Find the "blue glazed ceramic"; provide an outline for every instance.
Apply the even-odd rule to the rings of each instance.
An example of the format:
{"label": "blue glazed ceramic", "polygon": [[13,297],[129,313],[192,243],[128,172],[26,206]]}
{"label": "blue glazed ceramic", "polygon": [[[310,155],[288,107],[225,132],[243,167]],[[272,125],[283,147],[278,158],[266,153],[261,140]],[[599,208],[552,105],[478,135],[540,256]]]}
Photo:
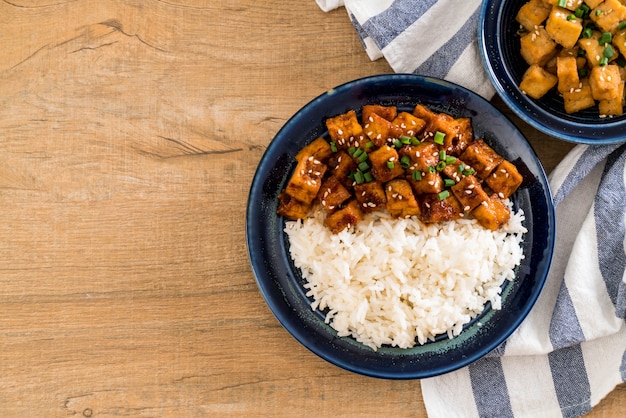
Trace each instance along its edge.
{"label": "blue glazed ceramic", "polygon": [[523,94],[518,86],[528,66],[520,54],[520,44],[517,32],[520,26],[515,17],[519,9],[528,0],[484,0],[480,11],[478,29],[478,38],[483,64],[498,94],[514,113],[531,126],[553,137],[573,143],[600,144],[616,143],[626,141],[626,115],[610,118],[599,118],[598,106],[569,115],[564,111],[563,100],[555,90],[537,101]]}
{"label": "blue glazed ceramic", "polygon": [[[413,75],[392,74],[370,77],[350,82],[328,91],[308,103],[285,124],[270,143],[259,164],[250,189],[246,217],[247,246],[252,269],[259,288],[268,306],[282,325],[294,338],[311,351],[331,363],[350,371],[369,376],[392,379],[409,379],[430,377],[454,370],[481,358],[500,344],[517,328],[533,306],[544,284],[552,257],[555,235],[554,209],[544,171],[534,151],[519,130],[489,102],[462,87],[445,81]],[[323,314],[312,310],[304,289],[300,271],[294,267],[288,252],[288,241],[283,231],[286,220],[276,214],[278,194],[285,186],[295,165],[294,157],[302,147],[317,137],[327,135],[324,120],[352,109],[358,111],[366,104],[396,105],[401,109],[411,110],[418,102],[437,110],[449,113],[456,117],[471,117],[475,135],[483,137],[499,153],[516,164],[525,180],[512,198],[514,205],[525,210],[527,231],[524,246],[525,258],[518,270],[516,280],[503,285],[502,310],[492,310],[489,306],[455,338],[440,337],[435,341],[408,349],[384,347],[376,352],[348,337],[340,337],[324,320]]]}

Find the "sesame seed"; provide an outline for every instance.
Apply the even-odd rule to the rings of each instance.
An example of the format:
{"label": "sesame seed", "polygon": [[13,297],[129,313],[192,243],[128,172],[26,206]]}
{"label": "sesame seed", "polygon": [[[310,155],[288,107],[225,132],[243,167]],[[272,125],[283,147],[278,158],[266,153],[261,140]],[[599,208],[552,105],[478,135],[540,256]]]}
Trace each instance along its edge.
{"label": "sesame seed", "polygon": [[470,210],[470,206],[465,206],[464,209],[465,211],[469,211]]}
{"label": "sesame seed", "polygon": [[368,118],[369,122],[373,122],[374,120],[372,116],[369,116]]}
{"label": "sesame seed", "polygon": [[504,194],[501,192],[499,192],[498,195],[500,198],[504,198]]}
{"label": "sesame seed", "polygon": [[468,189],[463,192],[466,192],[464,193],[468,195],[472,194],[472,191]]}
{"label": "sesame seed", "polygon": [[340,129],[339,128],[337,132],[339,135],[343,135],[343,131]]}

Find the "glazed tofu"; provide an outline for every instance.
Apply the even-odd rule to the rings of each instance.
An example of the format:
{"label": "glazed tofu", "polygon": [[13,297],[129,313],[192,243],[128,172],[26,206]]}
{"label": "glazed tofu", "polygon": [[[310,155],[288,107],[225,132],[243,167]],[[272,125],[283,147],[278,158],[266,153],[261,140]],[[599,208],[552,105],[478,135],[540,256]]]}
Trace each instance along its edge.
{"label": "glazed tofu", "polygon": [[385,183],[394,178],[401,176],[404,172],[400,162],[398,153],[395,148],[385,145],[368,154],[371,165],[371,173],[374,178],[382,183]]}
{"label": "glazed tofu", "polygon": [[557,57],[557,62],[556,67],[558,82],[558,91],[561,93],[568,91],[572,91],[577,88],[579,88],[580,80],[579,78],[577,62],[575,56],[564,56],[562,57]]}
{"label": "glazed tofu", "polygon": [[364,105],[362,112],[362,124],[363,126],[372,121],[368,118],[374,114],[379,116],[389,121],[393,121],[396,117],[398,112],[396,106],[386,106],[371,104],[373,105]]}
{"label": "glazed tofu", "polygon": [[489,199],[483,202],[472,211],[473,217],[477,220],[479,224],[488,229],[492,230],[496,230],[505,225],[510,218],[510,211],[507,205],[495,194],[489,197]]}
{"label": "glazed tofu", "polygon": [[327,169],[327,166],[312,156],[303,156],[297,165],[285,189],[285,193],[305,204],[310,204],[316,196],[322,184],[322,180]]}
{"label": "glazed tofu", "polygon": [[406,217],[418,215],[420,214],[419,206],[408,181],[403,179],[393,179],[385,185],[385,192],[387,201],[386,206],[388,212],[394,217]]}
{"label": "glazed tofu", "polygon": [[542,0],[531,0],[521,6],[516,16],[516,20],[529,32],[533,31],[535,27],[541,25],[547,18],[552,8],[550,4],[548,4]]}
{"label": "glazed tofu", "polygon": [[601,33],[597,31],[593,31],[591,38],[581,38],[578,40],[578,44],[581,49],[585,51],[585,55],[589,67],[600,66],[600,61],[604,58],[604,53],[605,45],[600,45],[599,41]]}
{"label": "glazed tofu", "polygon": [[596,103],[592,95],[591,89],[587,78],[582,78],[578,88],[563,92],[562,94],[564,102],[564,108],[566,113],[570,114],[595,106]]}
{"label": "glazed tofu", "polygon": [[484,201],[488,200],[489,197],[476,177],[472,175],[465,177],[458,183],[451,187],[451,190],[455,196],[460,202],[464,212],[470,212]]}
{"label": "glazed tofu", "polygon": [[522,36],[520,40],[521,49],[520,52],[525,61],[530,65],[544,65],[556,52],[556,43],[549,35],[544,27],[540,26]]}
{"label": "glazed tofu", "polygon": [[364,131],[367,137],[378,147],[385,145],[389,139],[395,137],[394,131],[391,122],[375,113],[371,113],[367,121],[364,125]]}
{"label": "glazed tofu", "polygon": [[485,183],[502,199],[510,197],[519,187],[523,183],[523,178],[517,169],[515,165],[508,161],[504,160],[498,166],[485,180]]}
{"label": "glazed tofu", "polygon": [[529,67],[525,72],[520,83],[520,88],[524,94],[535,99],[538,99],[542,97],[552,89],[558,83],[558,77],[550,73],[538,65],[534,64]]}
{"label": "glazed tofu", "polygon": [[307,157],[312,156],[316,159],[322,162],[326,162],[333,153],[330,144],[323,138],[319,137],[304,147],[297,153],[295,157],[296,161],[300,161],[303,157]]}
{"label": "glazed tofu", "polygon": [[352,180],[348,176],[350,172],[356,171],[357,165],[347,152],[340,150],[330,158],[328,162],[329,171],[332,176],[337,177],[341,181],[343,185],[350,189],[352,185]]}
{"label": "glazed tofu", "polygon": [[619,116],[623,114],[624,98],[624,81],[621,81],[618,87],[618,94],[616,98],[607,100],[600,100],[598,103],[599,112],[601,116]]}
{"label": "glazed tofu", "polygon": [[326,124],[329,136],[334,141],[338,148],[347,149],[356,140],[363,137],[363,129],[357,118],[356,112],[353,109],[343,114],[330,118],[326,119]]}
{"label": "glazed tofu", "polygon": [[463,208],[458,200],[451,194],[447,197],[441,200],[437,194],[429,194],[420,197],[420,209],[421,213],[420,218],[424,223],[432,223],[452,221],[458,219],[463,216]]}
{"label": "glazed tofu", "polygon": [[457,183],[462,180],[462,178],[468,174],[464,174],[465,168],[465,164],[460,158],[456,158],[453,162],[449,162],[444,168],[442,172],[445,176],[453,180]]}
{"label": "glazed tofu", "polygon": [[324,221],[324,224],[330,229],[332,233],[336,234],[347,228],[355,225],[362,220],[363,216],[358,204],[355,200],[350,200],[344,207],[327,216]]}
{"label": "glazed tofu", "polygon": [[392,126],[395,133],[398,138],[404,135],[411,137],[415,137],[419,135],[422,131],[426,125],[425,121],[407,112],[400,112],[396,118],[392,122]]}
{"label": "glazed tofu", "polygon": [[318,201],[319,201],[324,209],[329,213],[331,213],[338,209],[341,205],[351,197],[351,193],[341,182],[336,176],[330,176],[324,180],[317,196]]}
{"label": "glazed tofu", "polygon": [[555,42],[568,49],[575,46],[583,29],[583,20],[574,16],[571,11],[557,6],[552,8],[545,25],[545,30]]}
{"label": "glazed tofu", "polygon": [[470,144],[461,156],[461,160],[470,166],[474,170],[477,177],[484,180],[504,159],[482,139],[479,138]]}
{"label": "glazed tofu", "polygon": [[365,182],[367,183],[358,184],[354,186],[355,197],[362,212],[367,213],[385,209],[387,200],[385,192],[381,183],[377,181]]}
{"label": "glazed tofu", "polygon": [[444,183],[443,179],[439,173],[435,171],[425,171],[423,172],[418,170],[420,176],[415,176],[412,171],[406,178],[409,182],[413,190],[416,195],[433,194],[441,192],[444,188]]}
{"label": "glazed tofu", "polygon": [[446,154],[457,156],[461,154],[473,138],[473,133],[471,125],[471,120],[468,118],[460,118],[456,119],[444,113],[440,113],[433,118],[426,128],[431,133],[440,132],[444,134],[443,143],[441,147],[446,150]]}
{"label": "glazed tofu", "polygon": [[592,95],[595,100],[609,100],[617,98],[619,94],[619,87],[621,80],[618,65],[606,65],[592,68],[589,78],[589,82]]}
{"label": "glazed tofu", "polygon": [[626,6],[624,6],[620,0],[605,0],[605,1],[596,6],[594,10],[590,14],[591,19],[603,32],[615,32],[619,24],[626,19]]}
{"label": "glazed tofu", "polygon": [[289,219],[293,220],[305,218],[309,213],[311,209],[311,205],[299,201],[295,199],[289,195],[283,192],[278,197],[279,202],[278,204],[277,213]]}
{"label": "glazed tofu", "polygon": [[410,162],[409,166],[427,172],[429,167],[434,167],[438,164],[439,158],[439,151],[437,146],[431,142],[424,142],[417,145],[410,145],[404,146],[397,152],[401,158],[405,156],[409,158]]}
{"label": "glazed tofu", "polygon": [[427,125],[431,122],[431,121],[436,115],[436,113],[434,112],[426,106],[422,104],[419,104],[415,106],[413,111],[413,115],[425,121]]}

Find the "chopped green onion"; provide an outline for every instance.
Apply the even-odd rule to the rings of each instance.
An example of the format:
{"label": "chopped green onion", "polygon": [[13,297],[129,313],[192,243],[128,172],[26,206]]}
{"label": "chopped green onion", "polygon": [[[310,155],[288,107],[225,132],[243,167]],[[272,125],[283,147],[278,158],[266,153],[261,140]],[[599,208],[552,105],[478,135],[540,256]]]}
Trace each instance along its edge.
{"label": "chopped green onion", "polygon": [[401,148],[403,144],[402,143],[399,139],[394,139],[393,142],[394,147],[397,148]]}
{"label": "chopped green onion", "polygon": [[604,57],[600,59],[599,64],[600,66],[604,66],[608,64],[608,58],[606,57]]}
{"label": "chopped green onion", "polygon": [[371,173],[370,172],[367,172],[363,173],[363,174],[365,182],[369,182],[373,181],[373,177]]}
{"label": "chopped green onion", "polygon": [[439,157],[440,161],[445,161],[446,157],[446,151],[444,150],[440,150],[439,153]]}
{"label": "chopped green onion", "polygon": [[350,147],[348,150],[348,152],[352,157],[354,153],[355,153],[356,149],[355,147]]}
{"label": "chopped green onion", "polygon": [[408,168],[411,162],[409,156],[405,155],[401,157],[400,161],[403,168]]}
{"label": "chopped green onion", "polygon": [[357,184],[361,184],[365,181],[363,173],[359,171],[358,171],[354,173],[354,179]]}
{"label": "chopped green onion", "polygon": [[456,161],[457,160],[455,156],[447,156],[445,160],[446,164],[454,164]]}
{"label": "chopped green onion", "polygon": [[458,170],[461,174],[465,169],[465,165],[464,163],[460,163],[458,166]]}
{"label": "chopped green onion", "polygon": [[567,6],[567,0],[558,0],[558,6],[563,8]]}
{"label": "chopped green onion", "polygon": [[573,14],[569,15],[568,15],[566,19],[569,21],[573,21],[577,19],[577,17]]}
{"label": "chopped green onion", "polygon": [[580,49],[577,51],[577,55],[580,57],[582,57],[586,55],[586,51],[584,49]]}
{"label": "chopped green onion", "polygon": [[365,147],[369,149],[370,148],[374,146],[374,143],[372,141],[368,141],[365,145]]}
{"label": "chopped green onion", "polygon": [[348,178],[354,181],[355,179],[355,172],[351,171],[350,171],[348,175]]}
{"label": "chopped green onion", "polygon": [[463,170],[462,174],[466,176],[472,175],[476,173],[475,170],[474,170],[470,168],[467,168]]}
{"label": "chopped green onion", "polygon": [[331,151],[334,153],[338,152],[338,150],[335,142],[333,141],[330,142]]}
{"label": "chopped green onion", "polygon": [[620,56],[614,61],[618,66],[622,67],[626,67],[626,58]]}
{"label": "chopped green onion", "polygon": [[618,26],[617,29],[620,30],[625,29],[626,27],[626,21],[622,21]]}
{"label": "chopped green onion", "polygon": [[608,59],[612,58],[614,54],[614,50],[610,44],[606,46],[603,52],[604,57],[605,57]]}
{"label": "chopped green onion", "polygon": [[407,136],[401,136],[400,141],[404,144],[410,144],[411,142],[411,137]]}
{"label": "chopped green onion", "polygon": [[434,136],[434,141],[436,144],[443,145],[445,137],[445,134],[439,131],[437,131]]}
{"label": "chopped green onion", "polygon": [[438,193],[438,197],[439,201],[440,201],[444,200],[450,196],[450,192],[448,190],[444,190]]}
{"label": "chopped green onion", "polygon": [[446,165],[445,161],[441,161],[437,164],[436,169],[438,171],[442,171],[446,166]]}
{"label": "chopped green onion", "polygon": [[367,171],[370,167],[368,163],[365,160],[358,165],[359,170],[363,171],[363,172]]}
{"label": "chopped green onion", "polygon": [[413,180],[418,181],[422,180],[422,176],[421,171],[417,170],[416,170],[412,172],[412,176]]}
{"label": "chopped green onion", "polygon": [[415,137],[411,137],[411,145],[419,145],[420,143],[420,141]]}
{"label": "chopped green onion", "polygon": [[595,11],[595,15],[598,16],[600,16],[603,12],[603,11],[599,9]]}
{"label": "chopped green onion", "polygon": [[583,78],[587,76],[588,74],[588,70],[586,68],[582,68],[578,70],[578,74],[580,78]]}
{"label": "chopped green onion", "polygon": [[362,152],[357,159],[358,162],[361,163],[367,160],[368,158],[368,154],[366,152]]}
{"label": "chopped green onion", "polygon": [[593,32],[592,28],[588,27],[584,28],[581,34],[582,37],[588,39],[592,37],[593,33]]}
{"label": "chopped green onion", "polygon": [[599,39],[598,40],[599,45],[605,46],[604,45],[611,42],[612,38],[612,36],[611,32],[603,32]]}
{"label": "chopped green onion", "polygon": [[387,160],[386,166],[387,164],[387,168],[392,169],[396,166],[395,165],[394,161],[389,160],[388,162]]}
{"label": "chopped green onion", "polygon": [[454,185],[455,185],[455,181],[451,179],[444,179],[444,187],[448,188]]}
{"label": "chopped green onion", "polygon": [[428,172],[430,173],[434,173],[436,172],[436,168],[432,166],[429,166],[428,168]]}
{"label": "chopped green onion", "polygon": [[590,10],[589,6],[588,5],[583,3],[574,11],[575,16],[578,18],[587,18],[589,14]]}
{"label": "chopped green onion", "polygon": [[352,157],[356,159],[357,159],[364,153],[363,149],[359,148],[358,148],[352,153]]}

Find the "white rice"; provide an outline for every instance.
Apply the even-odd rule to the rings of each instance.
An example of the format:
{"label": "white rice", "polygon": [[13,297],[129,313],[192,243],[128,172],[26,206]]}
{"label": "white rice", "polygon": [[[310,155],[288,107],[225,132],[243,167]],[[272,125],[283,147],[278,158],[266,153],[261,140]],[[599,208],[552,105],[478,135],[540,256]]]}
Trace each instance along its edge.
{"label": "white rice", "polygon": [[333,235],[323,223],[324,211],[317,211],[313,217],[302,220],[287,222],[285,230],[289,238],[291,257],[306,281],[307,296],[313,298],[312,309],[327,310],[326,321],[342,336],[350,336],[375,350],[383,345],[388,345],[406,348],[425,343],[441,333],[453,338],[461,332],[464,324],[483,311],[486,303],[490,301],[494,310],[501,307],[500,293],[502,282],[515,279],[514,269],[524,257],[521,245],[523,235],[526,231],[523,225],[524,216],[521,210],[513,214],[507,226],[499,231],[490,231],[477,224],[475,220],[466,219],[440,224],[426,225],[416,219],[391,219],[385,211],[369,215],[352,229]]}

